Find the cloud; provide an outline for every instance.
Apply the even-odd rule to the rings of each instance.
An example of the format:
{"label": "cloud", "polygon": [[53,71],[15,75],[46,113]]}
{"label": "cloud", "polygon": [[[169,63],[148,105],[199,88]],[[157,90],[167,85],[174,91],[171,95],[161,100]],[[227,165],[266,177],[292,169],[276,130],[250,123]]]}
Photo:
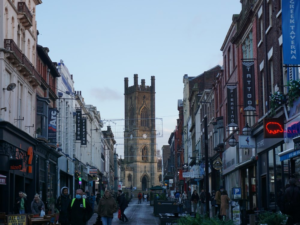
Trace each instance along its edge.
{"label": "cloud", "polygon": [[124,97],[119,93],[109,88],[105,87],[103,88],[93,88],[91,91],[91,95],[95,98],[96,98],[101,101],[120,100]]}

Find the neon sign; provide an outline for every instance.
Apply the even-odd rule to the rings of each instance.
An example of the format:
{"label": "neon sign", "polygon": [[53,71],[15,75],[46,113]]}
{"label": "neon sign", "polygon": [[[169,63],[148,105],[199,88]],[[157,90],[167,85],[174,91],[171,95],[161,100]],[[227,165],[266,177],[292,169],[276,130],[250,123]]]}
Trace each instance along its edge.
{"label": "neon sign", "polygon": [[283,129],[281,124],[277,122],[269,122],[265,125],[267,126],[265,127],[268,133],[273,134],[283,133],[284,130]]}
{"label": "neon sign", "polygon": [[270,119],[265,119],[264,122],[264,138],[283,138],[284,134],[284,126],[283,119],[276,119],[272,118]]}

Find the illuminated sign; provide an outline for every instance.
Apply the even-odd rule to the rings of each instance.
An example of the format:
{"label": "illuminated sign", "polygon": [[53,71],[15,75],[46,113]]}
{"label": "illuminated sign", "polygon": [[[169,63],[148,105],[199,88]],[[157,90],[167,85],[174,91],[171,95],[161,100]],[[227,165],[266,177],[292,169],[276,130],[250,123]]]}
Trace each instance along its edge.
{"label": "illuminated sign", "polygon": [[300,121],[297,121],[290,123],[287,125],[286,132],[286,137],[289,138],[293,138],[299,136],[300,132]]}
{"label": "illuminated sign", "polygon": [[283,138],[284,134],[284,124],[283,119],[272,118],[270,119],[264,119],[264,138]]}
{"label": "illuminated sign", "polygon": [[19,215],[7,215],[7,225],[27,225],[27,215],[21,215],[17,214]]}
{"label": "illuminated sign", "polygon": [[23,166],[23,160],[21,159],[10,159],[9,164],[9,169],[12,170],[22,170]]}

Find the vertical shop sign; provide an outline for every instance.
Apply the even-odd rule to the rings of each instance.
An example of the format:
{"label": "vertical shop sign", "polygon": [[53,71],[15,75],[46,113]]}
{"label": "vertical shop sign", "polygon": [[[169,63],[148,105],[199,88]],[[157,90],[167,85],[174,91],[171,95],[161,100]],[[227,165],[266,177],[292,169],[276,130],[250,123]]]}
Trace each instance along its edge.
{"label": "vertical shop sign", "polygon": [[53,108],[49,108],[48,113],[48,139],[50,143],[56,144],[56,140],[57,124],[57,110]]}
{"label": "vertical shop sign", "polygon": [[296,65],[300,64],[300,1],[298,0],[292,0],[288,1],[282,1],[282,26],[283,48],[283,63],[288,65]]}
{"label": "vertical shop sign", "polygon": [[229,85],[231,86],[227,86],[227,99],[228,123],[228,127],[236,127],[238,126],[237,115],[237,86],[235,85]]}
{"label": "vertical shop sign", "polygon": [[87,118],[82,118],[81,129],[82,127],[81,132],[81,137],[82,135],[81,141],[81,145],[87,145]]}
{"label": "vertical shop sign", "polygon": [[244,61],[242,62],[243,68],[243,85],[244,105],[244,111],[254,111],[256,110],[255,105],[255,86],[254,67],[254,61]]}
{"label": "vertical shop sign", "polygon": [[76,112],[76,140],[81,140],[81,127],[82,113],[80,109],[77,109]]}

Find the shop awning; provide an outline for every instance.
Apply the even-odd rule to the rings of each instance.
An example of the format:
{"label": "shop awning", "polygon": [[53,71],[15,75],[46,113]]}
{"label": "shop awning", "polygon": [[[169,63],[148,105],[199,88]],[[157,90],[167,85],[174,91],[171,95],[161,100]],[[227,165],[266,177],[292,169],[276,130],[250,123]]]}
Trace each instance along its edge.
{"label": "shop awning", "polygon": [[294,148],[290,149],[289,149],[282,152],[277,155],[280,157],[280,161],[288,160],[289,159],[293,158],[297,156],[300,156],[300,148],[299,150],[295,150]]}
{"label": "shop awning", "polygon": [[6,176],[0,174],[0,185],[6,185]]}

